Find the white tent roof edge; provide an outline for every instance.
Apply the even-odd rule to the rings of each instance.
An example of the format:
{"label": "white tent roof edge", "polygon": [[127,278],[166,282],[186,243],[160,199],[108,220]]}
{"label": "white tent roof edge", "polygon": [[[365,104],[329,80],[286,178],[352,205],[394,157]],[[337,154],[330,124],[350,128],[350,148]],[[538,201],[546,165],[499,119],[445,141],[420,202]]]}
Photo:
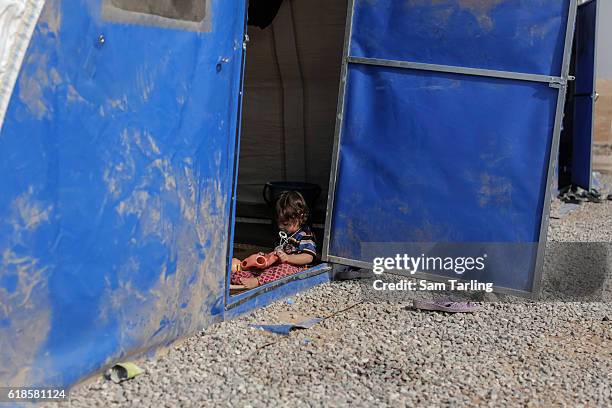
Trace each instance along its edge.
{"label": "white tent roof edge", "polygon": [[0,131],[3,125],[7,108],[30,41],[46,0],[0,0],[0,38],[4,39],[0,43]]}

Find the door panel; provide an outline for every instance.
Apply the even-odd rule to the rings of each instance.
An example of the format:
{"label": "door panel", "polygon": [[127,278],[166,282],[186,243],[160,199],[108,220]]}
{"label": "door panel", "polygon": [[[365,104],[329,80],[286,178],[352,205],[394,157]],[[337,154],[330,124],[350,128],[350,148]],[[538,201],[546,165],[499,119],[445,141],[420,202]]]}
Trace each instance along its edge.
{"label": "door panel", "polygon": [[408,61],[423,63],[521,72],[546,75],[560,75],[564,48],[562,39],[567,22],[568,2],[556,0],[531,0],[518,2],[510,0],[469,1],[447,0],[411,0],[403,1],[389,0],[367,1],[359,0],[355,2],[350,56]]}
{"label": "door panel", "polygon": [[576,45],[576,94],[591,94],[595,89],[596,53],[597,22],[598,4],[598,0],[593,0],[577,8],[577,12],[575,37]]}
{"label": "door panel", "polygon": [[575,88],[572,142],[571,183],[590,191],[592,178],[592,152],[596,66],[596,42],[598,1],[594,0],[579,7],[577,16],[575,42],[576,40],[575,71],[576,81]]}
{"label": "door panel", "polygon": [[[359,266],[371,265],[373,255],[390,256],[397,253],[415,251],[440,255],[440,251],[478,251],[495,255],[484,272],[461,274],[460,279],[476,279],[492,282],[501,290],[529,293],[536,289],[546,230],[544,214],[548,211],[547,193],[551,178],[550,152],[558,141],[565,86],[558,87],[540,78],[525,80],[522,74],[563,73],[554,83],[565,84],[569,59],[562,64],[562,55],[567,53],[573,26],[566,23],[575,16],[575,2],[556,2],[545,12],[540,12],[541,2],[527,1],[514,10],[508,2],[499,1],[486,10],[493,24],[503,21],[507,29],[502,33],[473,33],[473,24],[456,25],[462,42],[439,44],[436,17],[442,3],[451,11],[449,21],[456,15],[467,20],[461,1],[414,1],[405,3],[356,0],[355,15],[349,34],[345,86],[342,91],[329,206],[323,257],[332,261]],[[536,30],[547,26],[546,41],[537,44],[548,57],[536,62],[525,42],[512,40],[519,30]],[[501,69],[500,77],[474,70],[456,69],[452,66]],[[411,63],[422,62],[450,65],[431,67]],[[466,54],[453,54],[460,46],[465,46]],[[507,54],[492,52],[494,43]],[[480,59],[468,55],[480,48]],[[449,275],[436,270],[433,275]],[[365,55],[376,59],[357,59]]]}

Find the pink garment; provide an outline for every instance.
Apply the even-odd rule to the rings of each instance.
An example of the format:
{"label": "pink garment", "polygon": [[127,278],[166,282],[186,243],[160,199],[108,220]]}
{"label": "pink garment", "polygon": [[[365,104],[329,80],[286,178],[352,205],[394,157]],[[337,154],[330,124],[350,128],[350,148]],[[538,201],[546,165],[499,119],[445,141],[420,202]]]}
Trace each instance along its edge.
{"label": "pink garment", "polygon": [[282,263],[267,268],[261,271],[247,271],[245,270],[233,272],[231,276],[231,284],[238,285],[244,284],[240,281],[244,278],[257,278],[260,286],[297,273],[307,269],[305,266],[298,266],[287,263]]}

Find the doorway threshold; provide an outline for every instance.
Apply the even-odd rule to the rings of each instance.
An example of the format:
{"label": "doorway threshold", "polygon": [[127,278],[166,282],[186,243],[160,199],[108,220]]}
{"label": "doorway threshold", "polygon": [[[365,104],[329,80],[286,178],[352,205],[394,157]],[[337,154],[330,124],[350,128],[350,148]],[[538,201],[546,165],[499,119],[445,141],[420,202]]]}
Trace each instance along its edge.
{"label": "doorway threshold", "polygon": [[329,281],[332,268],[331,264],[323,263],[301,272],[255,288],[229,297],[226,307],[226,319],[245,313],[250,310],[266,306],[274,301],[302,292],[315,286]]}

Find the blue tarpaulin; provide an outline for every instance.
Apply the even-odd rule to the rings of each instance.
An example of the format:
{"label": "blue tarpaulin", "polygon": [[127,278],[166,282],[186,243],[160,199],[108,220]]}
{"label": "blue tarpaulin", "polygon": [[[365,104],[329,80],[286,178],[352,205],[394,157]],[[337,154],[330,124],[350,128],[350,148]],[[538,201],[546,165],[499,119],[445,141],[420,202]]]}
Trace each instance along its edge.
{"label": "blue tarpaulin", "polygon": [[211,2],[212,24],[209,31],[186,30],[141,22],[116,22],[102,17],[103,0],[48,0],[28,49],[0,135],[0,385],[68,385],[122,357],[168,343],[213,322],[223,314],[230,209],[232,193],[241,71],[243,54],[244,2]]}
{"label": "blue tarpaulin", "polygon": [[[388,247],[410,249],[418,242],[455,244],[458,248],[481,243],[483,255],[497,254],[494,261],[491,256],[487,270],[467,273],[460,278],[494,282],[499,288],[531,293],[536,284],[537,257],[543,255],[538,250],[545,236],[541,234],[547,202],[546,197],[553,140],[558,134],[560,92],[565,93],[540,77],[525,79],[524,74],[567,76],[567,37],[569,0],[527,1],[517,4],[511,1],[474,2],[413,0],[404,2],[356,0],[351,31],[334,199],[331,205],[333,217],[329,225],[328,255],[334,260],[364,266],[372,261],[371,253],[361,250],[364,243],[389,243]],[[465,73],[455,68],[472,68]]]}
{"label": "blue tarpaulin", "polygon": [[573,123],[571,179],[572,183],[589,191],[592,183],[592,149],[594,122],[596,49],[598,0],[594,0],[585,4],[578,9],[576,25],[575,47],[576,53],[575,72],[576,82],[574,90],[574,114],[572,119]]}

